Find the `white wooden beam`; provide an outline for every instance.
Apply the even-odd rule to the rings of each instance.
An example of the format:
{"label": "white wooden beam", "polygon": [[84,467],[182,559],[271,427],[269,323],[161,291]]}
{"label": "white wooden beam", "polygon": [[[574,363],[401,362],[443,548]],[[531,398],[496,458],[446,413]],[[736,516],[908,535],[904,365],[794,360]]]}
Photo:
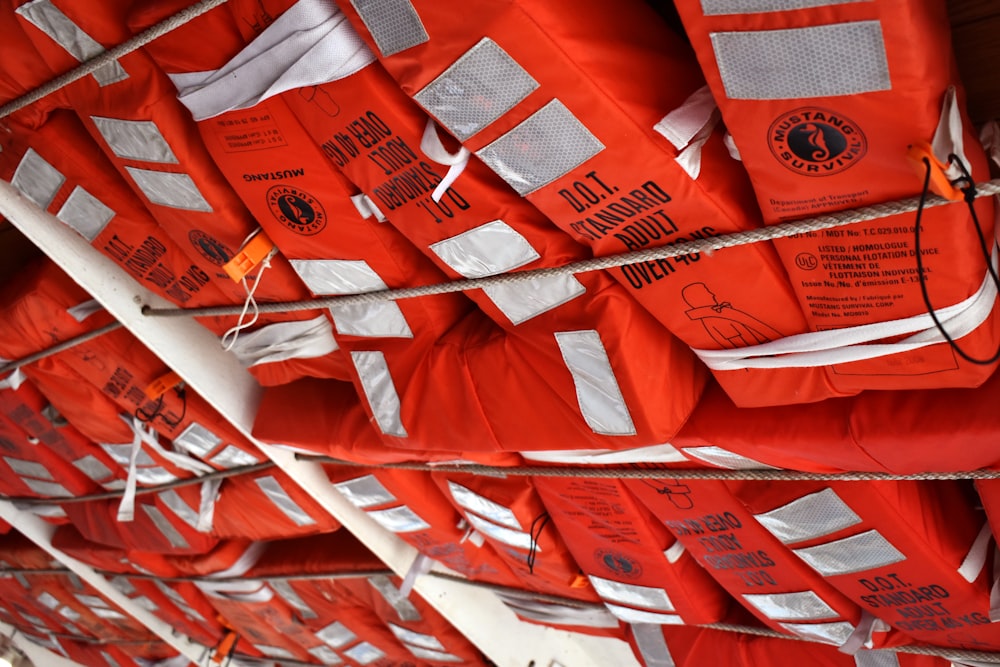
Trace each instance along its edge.
{"label": "white wooden beam", "polygon": [[[0,181],[0,212],[47,254],[226,419],[252,441],[252,424],[261,396],[261,388],[232,355],[222,352],[215,336],[190,318],[151,318],[141,315],[141,305],[170,306],[142,287],[116,265],[85,242],[83,238],[20,195],[10,184]],[[525,667],[532,661],[539,667],[547,667],[554,662],[577,667],[632,666],[637,664],[627,644],[618,640],[579,635],[521,622],[492,593],[456,582],[421,576],[414,588],[461,632],[500,667]],[[417,555],[415,550],[349,503],[329,482],[320,465],[296,460],[289,452],[257,442],[262,451],[396,573],[404,575]]]}

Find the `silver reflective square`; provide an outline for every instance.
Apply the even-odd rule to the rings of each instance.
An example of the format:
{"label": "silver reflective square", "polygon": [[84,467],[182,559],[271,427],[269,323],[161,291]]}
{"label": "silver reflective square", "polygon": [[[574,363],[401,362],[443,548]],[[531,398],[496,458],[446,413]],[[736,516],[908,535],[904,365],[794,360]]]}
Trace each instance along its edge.
{"label": "silver reflective square", "polygon": [[793,552],[823,576],[832,576],[848,574],[886,566],[902,561],[907,558],[880,534],[875,529],[854,536],[807,548],[794,549]]}
{"label": "silver reflective square", "polygon": [[371,34],[378,48],[384,56],[390,56],[428,41],[429,37],[413,5],[407,0],[350,0],[352,4]]}
{"label": "silver reflective square", "polygon": [[785,544],[799,542],[831,534],[848,527],[862,523],[860,518],[830,487],[821,491],[807,495],[778,508],[755,516],[758,522]]}
{"label": "silver reflective square", "polygon": [[467,139],[508,112],[540,86],[537,81],[498,45],[489,38],[484,38],[417,94],[413,97],[445,127],[460,140]]}
{"label": "silver reflective square", "polygon": [[516,191],[523,197],[547,185],[579,166],[604,149],[604,145],[558,100],[553,100],[513,129],[477,152],[478,156]]}
{"label": "silver reflective square", "polygon": [[743,599],[750,605],[758,610],[766,617],[773,620],[815,620],[836,618],[840,615],[814,592],[809,590],[800,592],[761,594],[742,594]]}

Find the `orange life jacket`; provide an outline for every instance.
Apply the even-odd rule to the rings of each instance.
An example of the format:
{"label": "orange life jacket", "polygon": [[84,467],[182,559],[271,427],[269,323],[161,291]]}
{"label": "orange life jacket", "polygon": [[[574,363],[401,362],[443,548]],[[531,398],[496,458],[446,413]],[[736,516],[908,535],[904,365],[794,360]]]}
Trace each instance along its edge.
{"label": "orange life jacket", "polygon": [[683,623],[693,625],[720,622],[726,615],[730,600],[692,555],[663,525],[660,517],[655,517],[631,496],[623,482],[616,480],[539,477],[533,479],[533,483],[561,537],[598,594],[613,614],[626,623]]}

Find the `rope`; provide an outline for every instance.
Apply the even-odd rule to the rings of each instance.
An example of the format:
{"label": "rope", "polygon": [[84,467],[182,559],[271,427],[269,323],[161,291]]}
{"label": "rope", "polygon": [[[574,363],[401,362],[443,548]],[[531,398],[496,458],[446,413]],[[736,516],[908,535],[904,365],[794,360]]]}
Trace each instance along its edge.
{"label": "rope", "polygon": [[114,321],[102,327],[59,343],[51,347],[15,360],[0,365],[0,375],[64,351],[110,332],[115,331],[123,326],[120,322]]}
{"label": "rope", "polygon": [[[272,461],[265,461],[260,463],[220,470],[189,478],[178,479],[164,484],[137,488],[135,496],[153,494],[177,488],[194,485],[215,479],[221,479],[268,470],[277,465]],[[49,498],[4,496],[0,499],[11,502],[18,506],[59,506],[100,500],[115,499],[121,498],[124,494],[124,489],[106,492],[63,498]]]}
{"label": "rope", "polygon": [[224,4],[227,0],[203,0],[169,17],[126,41],[84,62],[63,74],[0,107],[0,118],[4,118],[30,105],[88,75],[110,63],[135,51],[158,38],[218,6]]}
{"label": "rope", "polygon": [[603,467],[597,468],[542,466],[527,466],[509,467],[468,464],[391,463],[373,464],[354,462],[323,456],[296,454],[296,459],[307,461],[353,467],[394,469],[465,474],[495,477],[513,476],[518,477],[539,477],[629,479],[645,479],[669,477],[674,479],[794,481],[867,481],[995,479],[1000,478],[1000,470],[929,472],[898,474],[883,472],[856,472],[822,473],[787,470],[761,469],[732,470],[712,469],[680,469],[659,467],[654,464],[636,464],[631,467]]}
{"label": "rope", "polygon": [[[481,278],[340,296],[297,301],[264,303],[259,304],[260,313],[288,312],[372,303],[450,293],[526,282],[539,279],[619,267],[630,264],[703,252],[709,253],[716,250],[844,226],[917,210],[921,203],[921,196],[832,213],[810,219],[800,220],[730,234],[627,253],[593,258],[561,266],[516,272]],[[239,315],[241,307],[232,305],[186,309],[178,308],[154,308],[147,305],[142,308],[143,315],[154,317],[220,316]],[[1000,195],[1000,178],[977,186],[976,196]],[[923,208],[955,203],[935,195],[927,197]]]}

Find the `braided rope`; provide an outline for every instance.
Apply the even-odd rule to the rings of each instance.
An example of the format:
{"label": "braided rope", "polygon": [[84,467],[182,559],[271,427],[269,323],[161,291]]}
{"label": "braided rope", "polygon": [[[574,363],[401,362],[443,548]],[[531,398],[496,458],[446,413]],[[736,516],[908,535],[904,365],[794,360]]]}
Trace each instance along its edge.
{"label": "braided rope", "polygon": [[0,107],[0,118],[7,117],[105,66],[114,61],[135,51],[158,38],[222,4],[228,0],[204,0],[184,9],[122,43],[82,63],[78,66]]}
{"label": "braided rope", "polygon": [[[920,196],[832,213],[809,219],[792,221],[755,229],[632,252],[593,258],[561,266],[514,272],[488,277],[349,295],[288,302],[258,303],[261,313],[289,312],[396,300],[472,290],[503,285],[508,285],[571,274],[615,268],[630,264],[703,252],[709,253],[717,250],[829,229],[915,211],[919,208]],[[147,316],[164,317],[215,316],[240,315],[241,306],[222,306],[185,309],[142,307],[142,313]],[[976,186],[976,197],[1000,194],[1000,178]],[[955,203],[935,195],[927,198],[924,208]]]}
{"label": "braided rope", "polygon": [[59,343],[49,348],[0,365],[0,375],[64,351],[121,328],[122,324],[117,320],[102,327]]}
{"label": "braided rope", "polygon": [[854,472],[822,473],[775,469],[754,469],[734,470],[712,469],[681,469],[662,467],[648,463],[637,464],[628,467],[620,466],[596,467],[524,466],[508,467],[479,464],[440,464],[413,462],[375,464],[350,461],[324,456],[296,454],[298,460],[352,467],[422,471],[465,474],[494,477],[530,477],[640,479],[663,478],[701,480],[819,481],[872,481],[933,480],[995,479],[1000,478],[1000,470],[953,471],[898,474],[883,472]]}

